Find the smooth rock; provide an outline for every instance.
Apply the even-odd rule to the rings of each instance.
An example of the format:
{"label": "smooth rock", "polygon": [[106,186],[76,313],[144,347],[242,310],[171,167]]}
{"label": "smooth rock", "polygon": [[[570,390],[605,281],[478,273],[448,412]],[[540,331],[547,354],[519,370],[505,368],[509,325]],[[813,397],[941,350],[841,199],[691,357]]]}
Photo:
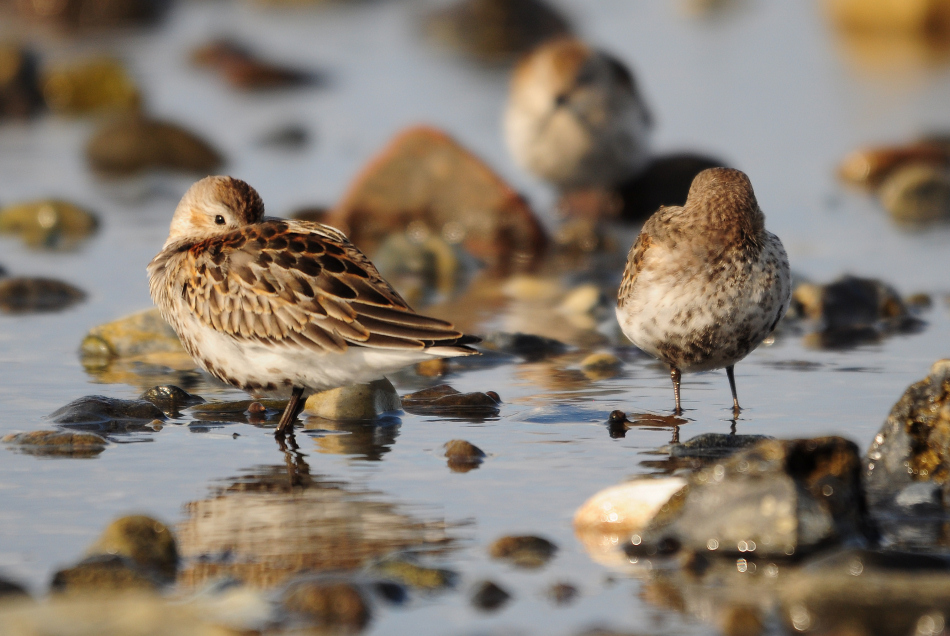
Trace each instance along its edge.
{"label": "smooth rock", "polygon": [[769,436],[761,435],[745,435],[706,433],[694,437],[682,443],[673,443],[660,448],[660,451],[669,453],[672,457],[681,458],[692,458],[708,460],[720,459],[733,454],[740,450],[756,444],[762,441],[773,439]]}
{"label": "smooth rock", "polygon": [[501,400],[497,393],[490,391],[484,393],[480,392],[462,393],[446,384],[442,384],[407,395],[402,398],[402,405],[407,412],[420,415],[440,415],[444,417],[490,417],[498,414]]}
{"label": "smooth rock", "polygon": [[47,105],[52,112],[62,115],[84,115],[104,111],[136,111],[140,108],[142,99],[138,89],[121,62],[112,58],[102,57],[54,67],[44,73],[42,80],[42,92]]}
{"label": "smooth rock", "polygon": [[166,416],[157,406],[143,400],[125,400],[94,395],[80,398],[56,410],[48,416],[51,421],[73,429],[98,432],[104,434],[123,433],[154,430],[151,426],[152,422],[165,420]]}
{"label": "smooth rock", "polygon": [[484,261],[494,271],[501,273],[529,269],[538,262],[546,245],[545,233],[540,223],[524,200],[490,168],[443,132],[431,128],[417,127],[403,131],[367,165],[329,217],[328,223],[344,231],[355,244],[372,257],[388,236],[405,232],[414,223],[415,232],[426,231],[443,239],[450,245],[462,245],[468,253]]}
{"label": "smooth rock", "polygon": [[865,461],[865,479],[870,503],[875,506],[884,505],[912,485],[922,483],[936,484],[942,490],[944,502],[950,502],[950,359],[943,359],[933,364],[927,377],[911,385],[892,408],[886,420],[869,447]]}
{"label": "smooth rock", "polygon": [[883,206],[897,222],[911,224],[924,224],[946,219],[950,219],[950,165],[937,166],[919,163],[911,163],[894,170],[883,182],[878,193]]}
{"label": "smooth rock", "polygon": [[486,456],[484,452],[476,446],[464,440],[455,439],[448,442],[444,445],[445,451],[445,455],[448,459],[448,466],[454,472],[459,472],[463,473],[468,472],[478,467]]}
{"label": "smooth rock", "polygon": [[683,205],[695,176],[705,169],[729,165],[718,158],[686,152],[655,156],[642,173],[619,185],[617,191],[621,200],[619,219],[625,222],[637,222],[649,217],[661,206]]}
{"label": "smooth rock", "polygon": [[168,414],[176,413],[182,408],[205,403],[205,399],[197,395],[193,395],[174,385],[160,385],[148,389],[140,398],[153,404]]}
{"label": "smooth rock", "polygon": [[565,290],[562,282],[555,277],[546,277],[529,274],[517,274],[508,278],[501,287],[501,291],[506,297],[516,300],[531,302],[540,302],[553,301],[564,294]]}
{"label": "smooth rock", "polygon": [[231,86],[238,89],[251,91],[293,87],[323,83],[324,79],[322,75],[311,73],[265,61],[252,52],[247,46],[230,39],[219,39],[194,49],[191,53],[191,60],[195,66],[208,68],[219,71]]}
{"label": "smooth rock", "polygon": [[39,4],[32,2],[16,2],[11,4],[21,18],[40,23],[45,23],[67,32],[83,31],[88,32],[96,32],[106,29],[136,26],[145,26],[153,23],[163,15],[170,3],[165,0],[64,0],[52,5]]}
{"label": "smooth rock", "polygon": [[142,591],[150,591],[159,589],[163,583],[160,577],[149,571],[136,565],[131,559],[118,555],[101,554],[91,556],[71,567],[56,572],[51,583],[51,590],[60,593],[87,593]]}
{"label": "smooth rock", "polygon": [[494,541],[488,548],[489,555],[494,559],[505,560],[519,567],[531,569],[538,568],[546,564],[553,558],[558,549],[554,543],[542,537],[527,535],[521,536],[504,536]]}
{"label": "smooth rock", "polygon": [[224,161],[220,153],[197,135],[173,123],[149,119],[143,116],[133,116],[106,124],[91,137],[86,146],[86,156],[92,168],[109,176],[125,176],[141,172],[148,169],[166,169],[204,174],[214,173]]}
{"label": "smooth rock", "polygon": [[29,594],[25,588],[19,584],[3,578],[0,578],[0,602],[3,602],[13,600],[20,600],[25,598],[29,598]]}
{"label": "smooth rock", "polygon": [[185,351],[177,335],[170,325],[164,321],[158,309],[151,309],[129,315],[109,323],[95,327],[88,332],[81,345],[81,354],[84,359],[107,359],[116,357],[129,358],[147,356],[157,354],[158,358],[165,356],[179,360],[190,360],[190,356]]}
{"label": "smooth rock", "polygon": [[498,610],[503,606],[511,599],[511,595],[505,590],[491,581],[483,581],[475,586],[474,590],[471,597],[471,604],[477,609],[489,612]]}
{"label": "smooth rock", "polygon": [[609,304],[607,297],[603,290],[597,285],[590,283],[589,284],[581,285],[570,290],[564,297],[558,305],[557,309],[560,313],[567,314],[586,314],[594,312],[605,307]]}
{"label": "smooth rock", "polygon": [[55,430],[43,430],[16,434],[8,434],[1,439],[5,443],[15,445],[16,450],[25,454],[40,456],[87,458],[98,456],[105,449],[108,444],[107,440],[93,433]]}
{"label": "smooth rock", "polygon": [[579,591],[574,585],[567,583],[560,582],[553,584],[545,590],[545,596],[551,600],[555,604],[559,606],[565,606],[576,600],[579,595]]}
{"label": "smooth rock", "polygon": [[86,299],[85,292],[67,283],[53,279],[16,277],[0,279],[0,311],[13,314],[49,312],[60,311]]}
{"label": "smooth rock", "polygon": [[436,568],[424,567],[408,560],[396,558],[383,561],[375,566],[374,570],[382,575],[393,579],[411,588],[427,591],[434,591],[453,587],[458,577],[457,573],[450,570]]}
{"label": "smooth rock", "polygon": [[170,528],[153,518],[143,515],[132,515],[119,518],[111,522],[96,541],[86,552],[90,555],[116,555],[128,558],[140,568],[157,575],[164,580],[170,581],[174,579],[178,565],[178,555],[175,538]]}
{"label": "smooth rock", "polygon": [[35,114],[42,106],[42,98],[39,88],[36,56],[29,50],[13,44],[0,44],[0,121],[7,119],[25,119]]}
{"label": "smooth rock", "polygon": [[578,508],[574,516],[574,526],[576,534],[609,534],[621,536],[628,536],[645,528],[663,506],[668,503],[671,497],[688,485],[686,480],[680,477],[669,477],[656,479],[639,479],[619,484],[599,491]]}
{"label": "smooth rock", "polygon": [[543,42],[556,36],[569,34],[572,30],[568,20],[554,8],[541,0],[458,0],[455,4],[430,14],[426,21],[426,29],[431,37],[452,48],[483,63],[494,64],[510,62],[519,55],[527,52]]}
{"label": "smooth rock", "polygon": [[284,593],[282,603],[286,610],[302,615],[309,621],[320,626],[339,629],[358,630],[364,628],[371,620],[371,609],[360,590],[351,583],[340,581],[314,581],[304,580],[291,583]]}
{"label": "smooth rock", "polygon": [[[311,144],[313,136],[306,127],[300,124],[287,124],[276,128],[258,138],[256,144],[262,147],[290,151],[299,151]],[[302,212],[298,210],[290,218],[303,218],[298,215]],[[320,221],[315,218],[308,218],[304,220]]]}
{"label": "smooth rock", "polygon": [[52,199],[28,202],[4,207],[0,211],[0,232],[19,235],[28,246],[36,248],[69,248],[94,233],[98,226],[97,217],[90,212],[67,201]]}
{"label": "smooth rock", "polygon": [[593,380],[598,380],[616,377],[621,371],[623,364],[621,360],[611,353],[602,352],[600,353],[593,353],[584,358],[581,362],[581,370],[587,377]]}
{"label": "smooth rock", "polygon": [[950,3],[946,0],[824,0],[825,10],[835,24],[844,29],[902,34],[913,34],[924,36],[950,32]]}
{"label": "smooth rock", "polygon": [[440,377],[446,375],[449,371],[449,364],[447,358],[430,358],[432,359],[417,363],[414,368],[418,375],[424,377]]}
{"label": "smooth rock", "polygon": [[481,346],[487,349],[521,357],[530,362],[540,361],[545,358],[563,353],[567,350],[567,345],[554,339],[531,334],[519,333],[495,332],[489,334],[483,338]]}
{"label": "smooth rock", "polygon": [[438,295],[451,295],[462,283],[466,273],[465,256],[458,247],[431,233],[426,225],[417,221],[409,224],[405,232],[391,234],[383,240],[374,254],[373,261],[380,273],[406,297],[415,303],[429,301]]}
{"label": "smooth rock", "polygon": [[305,404],[304,412],[331,420],[371,420],[387,412],[400,410],[402,405],[397,392],[389,380],[384,378],[369,383],[345,386],[313,394],[308,397]]}
{"label": "smooth rock", "polygon": [[861,148],[847,155],[838,167],[837,171],[839,178],[849,184],[859,186],[869,190],[875,190],[881,186],[890,175],[900,168],[912,164],[923,164],[938,167],[950,167],[950,148],[927,140],[922,140],[903,146],[885,146]]}
{"label": "smooth rock", "polygon": [[837,436],[795,440],[765,440],[692,474],[687,487],[673,496],[644,530],[636,535],[626,549],[631,556],[672,553],[680,548],[703,554],[721,554],[727,557],[784,558],[803,555],[832,545],[864,543],[876,540],[877,532],[867,513],[863,487],[860,477],[861,463],[853,443]]}

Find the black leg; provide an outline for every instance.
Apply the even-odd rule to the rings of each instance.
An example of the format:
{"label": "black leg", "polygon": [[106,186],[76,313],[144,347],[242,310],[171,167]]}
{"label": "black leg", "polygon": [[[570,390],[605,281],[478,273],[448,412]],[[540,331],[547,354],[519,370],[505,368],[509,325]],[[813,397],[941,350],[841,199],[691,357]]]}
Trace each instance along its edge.
{"label": "black leg", "polygon": [[304,404],[301,399],[304,389],[303,387],[294,387],[289,402],[282,415],[274,435],[278,437],[283,437],[287,431],[292,433],[293,427],[293,423],[303,408]]}
{"label": "black leg", "polygon": [[734,416],[738,417],[741,410],[738,402],[736,386],[734,374],[734,364],[726,367],[727,374],[730,384],[733,400],[733,410]]}
{"label": "black leg", "polygon": [[682,413],[680,397],[680,389],[681,373],[679,369],[675,367],[671,367],[671,377],[673,384],[674,390],[675,406],[674,415],[681,415]]}

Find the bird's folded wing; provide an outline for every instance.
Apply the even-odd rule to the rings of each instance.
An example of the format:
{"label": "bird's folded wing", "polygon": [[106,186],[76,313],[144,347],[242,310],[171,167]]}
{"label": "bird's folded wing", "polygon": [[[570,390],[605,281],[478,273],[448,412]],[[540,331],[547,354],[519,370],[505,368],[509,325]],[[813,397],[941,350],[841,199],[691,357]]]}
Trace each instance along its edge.
{"label": "bird's folded wing", "polygon": [[204,324],[239,339],[269,343],[290,342],[321,352],[342,352],[350,346],[418,350],[433,346],[463,345],[474,340],[461,334],[448,322],[416,314],[390,285],[384,281],[372,263],[340,233],[324,225],[294,221],[267,221],[194,245],[189,251],[182,297]]}

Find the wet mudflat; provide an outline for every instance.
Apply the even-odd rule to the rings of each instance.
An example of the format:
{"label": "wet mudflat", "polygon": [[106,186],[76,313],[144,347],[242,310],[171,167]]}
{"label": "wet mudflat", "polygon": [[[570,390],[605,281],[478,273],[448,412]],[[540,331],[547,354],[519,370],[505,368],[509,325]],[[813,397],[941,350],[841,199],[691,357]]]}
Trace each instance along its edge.
{"label": "wet mudflat", "polygon": [[[180,563],[172,598],[207,593],[192,618],[242,629],[295,629],[320,601],[299,573],[339,577],[365,598],[371,617],[352,612],[349,624],[371,633],[579,633],[598,627],[624,633],[776,633],[813,628],[808,595],[818,589],[803,573],[783,593],[783,609],[769,616],[744,585],[768,588],[770,561],[757,573],[729,558],[690,578],[689,568],[655,575],[641,558],[588,552],[572,528],[574,511],[596,492],[631,477],[669,471],[662,445],[706,433],[760,434],[781,438],[841,435],[866,452],[898,397],[950,351],[949,227],[895,225],[874,197],[839,184],[834,169],[849,151],[867,144],[900,142],[949,127],[944,109],[950,74],[940,52],[910,43],[856,43],[835,32],[813,4],[727,3],[722,13],[690,17],[670,3],[626,3],[562,3],[580,33],[632,64],[658,121],[654,141],[657,152],[689,150],[718,156],[749,174],[771,230],[784,239],[795,274],[821,285],[848,273],[885,281],[911,306],[911,294],[929,294],[931,307],[908,309],[918,324],[901,326],[886,316],[874,327],[823,340],[808,320],[786,320],[772,344],[762,346],[736,367],[742,415],[733,423],[727,379],[722,371],[686,376],[683,391],[686,422],[674,429],[664,420],[635,414],[669,415],[673,403],[668,371],[622,342],[608,302],[564,309],[565,296],[585,283],[615,289],[635,226],[618,233],[619,253],[608,272],[582,259],[579,270],[474,282],[454,297],[421,294],[417,308],[454,320],[471,333],[526,332],[560,340],[566,349],[451,363],[440,377],[408,369],[389,378],[401,396],[445,382],[462,393],[496,391],[502,404],[479,412],[442,413],[413,408],[358,424],[307,417],[292,447],[279,448],[265,422],[276,412],[215,411],[192,407],[119,425],[49,421],[46,416],[79,397],[97,394],[133,401],[154,385],[174,384],[213,403],[248,399],[175,358],[90,361],[77,353],[89,329],[150,306],[144,267],[163,242],[174,205],[193,177],[151,172],[118,181],[93,175],[82,156],[97,121],[48,116],[0,125],[0,204],[64,196],[97,213],[99,226],[82,240],[58,245],[1,236],[6,276],[56,278],[85,292],[85,298],[55,313],[0,313],[0,435],[53,429],[102,435],[106,442],[56,453],[34,446],[4,444],[0,464],[0,577],[23,584],[34,597],[46,595],[55,572],[76,564],[112,519],[144,513],[167,524],[177,538]],[[133,72],[152,116],[173,119],[209,140],[228,160],[222,171],[245,179],[259,190],[271,215],[335,203],[367,161],[405,126],[424,122],[444,129],[526,195],[548,229],[557,226],[552,193],[519,170],[504,151],[499,123],[507,88],[507,68],[478,66],[418,38],[421,6],[392,2],[282,9],[224,3],[177,5],[158,28],[78,42],[36,31],[37,47],[46,57],[66,59],[77,51],[119,55]],[[239,36],[257,51],[328,80],[268,95],[240,93],[208,71],[189,67],[189,50],[220,36]],[[310,131],[303,147],[257,143],[290,125]],[[445,456],[450,440],[465,440],[485,453],[473,461]],[[531,535],[555,545],[526,541],[526,556],[496,540]],[[919,633],[938,633],[941,619],[922,610]],[[223,580],[244,580],[248,595],[225,597]],[[621,362],[584,368],[588,355],[605,351]],[[329,606],[347,607],[347,592],[335,588]],[[630,425],[610,426],[613,410],[626,411]],[[939,538],[926,546],[932,556],[946,552]],[[412,275],[403,277],[407,296],[417,291]]]}

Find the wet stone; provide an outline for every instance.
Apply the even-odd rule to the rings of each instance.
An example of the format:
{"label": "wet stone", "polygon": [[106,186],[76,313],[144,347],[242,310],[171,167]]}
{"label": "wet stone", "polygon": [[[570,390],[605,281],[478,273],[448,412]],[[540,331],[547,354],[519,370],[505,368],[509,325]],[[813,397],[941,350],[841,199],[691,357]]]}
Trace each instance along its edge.
{"label": "wet stone", "polygon": [[27,278],[20,277],[0,279],[0,311],[12,314],[37,313],[60,311],[86,299],[85,292],[67,283],[53,279],[39,278]]}
{"label": "wet stone", "polygon": [[372,420],[385,413],[400,410],[402,405],[398,394],[390,381],[384,378],[369,383],[345,386],[316,393],[308,397],[303,412],[331,420]]}
{"label": "wet stone", "polygon": [[230,39],[220,39],[201,46],[193,50],[191,54],[192,63],[196,66],[217,70],[233,88],[252,91],[322,84],[327,80],[322,74],[307,72],[269,62],[260,58],[245,45]]}
{"label": "wet stone", "polygon": [[42,80],[43,95],[47,105],[52,112],[63,115],[82,115],[105,111],[137,111],[141,104],[141,96],[134,82],[120,61],[110,58],[97,58],[66,66],[55,67],[46,72]]}
{"label": "wet stone", "polygon": [[364,628],[371,620],[371,608],[359,588],[351,583],[342,581],[312,581],[304,580],[291,583],[284,594],[282,604],[286,610],[300,615],[310,622],[323,627],[358,630]]}
{"label": "wet stone", "polygon": [[141,397],[141,399],[151,403],[167,413],[176,413],[183,408],[205,403],[205,399],[197,395],[193,395],[174,385],[160,385],[148,389]]}
{"label": "wet stone", "polygon": [[158,309],[148,309],[93,328],[88,333],[82,342],[80,352],[86,362],[93,363],[95,359],[126,358],[140,357],[156,354],[170,354],[179,358],[185,356],[190,360],[177,335],[170,325],[163,320]]}
{"label": "wet stone", "polygon": [[35,22],[48,24],[68,32],[77,31],[95,32],[105,29],[134,26],[145,26],[151,24],[160,18],[171,3],[164,0],[65,0],[52,5],[45,5],[28,2],[18,2],[12,4],[20,17]]}
{"label": "wet stone", "polygon": [[[307,128],[302,125],[290,124],[289,125],[281,126],[259,137],[256,143],[262,147],[287,151],[299,151],[307,147],[311,142],[312,135]],[[292,216],[292,218],[302,218],[297,216]],[[318,220],[316,219],[304,219],[307,220]]]}
{"label": "wet stone", "polygon": [[468,472],[478,467],[482,462],[486,455],[482,450],[467,441],[455,439],[448,442],[444,445],[445,451],[445,455],[448,459],[448,466],[454,472]]}
{"label": "wet stone", "polygon": [[97,218],[90,212],[70,202],[56,199],[50,199],[22,203],[5,207],[0,210],[0,232],[19,235],[27,245],[34,248],[67,249],[94,233],[98,226]]}
{"label": "wet stone", "polygon": [[72,567],[56,571],[51,584],[52,592],[67,593],[124,592],[137,590],[142,591],[150,591],[160,589],[162,582],[159,577],[135,564],[131,559],[117,555],[102,554],[90,556]]}
{"label": "wet stone", "polygon": [[16,450],[24,454],[39,456],[83,458],[97,457],[108,445],[107,440],[93,433],[55,430],[46,430],[15,434],[9,434],[2,438],[2,442],[13,445]]}
{"label": "wet stone", "polygon": [[927,139],[902,146],[886,146],[861,148],[849,154],[838,167],[838,176],[842,181],[871,190],[877,189],[892,175],[900,169],[909,165],[928,165],[938,167],[950,167],[950,150],[944,144],[934,143]]}
{"label": "wet stone", "polygon": [[844,543],[866,543],[877,539],[877,533],[868,516],[860,474],[861,462],[853,443],[837,436],[795,440],[765,440],[690,475],[688,487],[674,495],[647,527],[627,548],[631,555],[648,555],[674,552],[680,548],[701,553],[774,558],[798,557],[821,548]]}
{"label": "wet stone", "polygon": [[925,224],[941,220],[950,219],[950,166],[936,166],[925,164],[909,164],[894,171],[883,182],[878,193],[883,206],[896,222],[911,224]]}
{"label": "wet stone", "polygon": [[0,602],[24,598],[28,598],[29,595],[26,589],[18,583],[0,577]]}
{"label": "wet stone", "polygon": [[520,536],[507,536],[499,538],[490,545],[488,549],[489,555],[494,559],[504,560],[518,567],[531,569],[541,567],[553,558],[558,549],[554,543],[542,537],[527,535]]}
{"label": "wet stone", "polygon": [[0,121],[7,119],[25,119],[35,114],[42,106],[42,98],[39,87],[36,56],[29,50],[10,44],[0,44]]}
{"label": "wet stone", "polygon": [[568,35],[572,30],[567,19],[542,0],[459,0],[454,4],[429,15],[426,21],[426,29],[431,36],[443,44],[484,63],[495,64],[508,62],[547,40],[560,35]]}
{"label": "wet stone", "polygon": [[564,353],[567,349],[567,345],[556,340],[537,335],[520,333],[494,332],[484,337],[481,346],[487,349],[521,357],[530,362],[539,361],[548,357]]}
{"label": "wet stone", "polygon": [[450,570],[425,567],[411,561],[403,559],[388,559],[374,566],[375,571],[384,576],[392,579],[411,588],[426,591],[435,591],[447,588],[453,587],[458,577],[457,573]]}
{"label": "wet stone", "polygon": [[726,163],[716,158],[692,153],[678,153],[655,157],[639,175],[618,186],[618,192],[621,198],[620,219],[626,222],[635,222],[648,218],[661,206],[680,205],[684,204],[694,177],[705,169],[726,166]]}
{"label": "wet stone", "polygon": [[170,528],[153,518],[143,515],[132,515],[122,517],[111,522],[92,546],[86,551],[91,555],[117,555],[127,558],[138,567],[166,581],[173,581],[178,565],[178,555],[175,538]]}
{"label": "wet stone", "polygon": [[52,422],[63,425],[67,428],[109,434],[145,431],[153,432],[152,423],[156,420],[162,421],[167,418],[160,409],[151,403],[143,400],[126,400],[94,395],[80,398],[53,412],[49,417]]}
{"label": "wet stone", "polygon": [[105,125],[96,132],[86,145],[86,157],[93,168],[107,176],[127,176],[150,169],[165,169],[206,174],[215,172],[224,161],[220,153],[197,135],[173,123],[148,119],[141,115],[122,119]]}
{"label": "wet stone", "polygon": [[414,302],[427,302],[439,295],[450,295],[462,285],[468,271],[474,267],[474,263],[466,263],[472,258],[467,259],[458,246],[449,243],[440,236],[433,234],[426,225],[417,222],[411,224],[404,233],[393,233],[382,242],[374,255],[373,260],[382,275],[399,289],[401,293]]}
{"label": "wet stone", "polygon": [[581,371],[588,377],[593,380],[607,379],[617,376],[621,371],[623,364],[621,360],[614,355],[609,353],[593,353],[584,358],[581,362]]}
{"label": "wet stone", "polygon": [[724,458],[735,453],[740,450],[773,438],[763,435],[746,435],[707,433],[693,437],[682,443],[673,443],[660,448],[661,452],[669,453],[671,457],[682,458],[700,459],[706,462]]}
{"label": "wet stone", "polygon": [[579,591],[574,585],[567,583],[560,582],[553,584],[545,590],[545,596],[558,606],[566,606],[576,600],[579,595]]}
{"label": "wet stone", "polygon": [[498,610],[506,604],[511,598],[510,594],[492,581],[484,581],[475,586],[471,599],[472,605],[477,609],[489,612]]}
{"label": "wet stone", "polygon": [[501,400],[497,393],[490,391],[484,393],[480,392],[462,393],[446,384],[442,384],[407,395],[402,398],[402,406],[407,412],[420,415],[432,415],[451,416],[463,418],[470,417],[490,417],[498,414]]}

